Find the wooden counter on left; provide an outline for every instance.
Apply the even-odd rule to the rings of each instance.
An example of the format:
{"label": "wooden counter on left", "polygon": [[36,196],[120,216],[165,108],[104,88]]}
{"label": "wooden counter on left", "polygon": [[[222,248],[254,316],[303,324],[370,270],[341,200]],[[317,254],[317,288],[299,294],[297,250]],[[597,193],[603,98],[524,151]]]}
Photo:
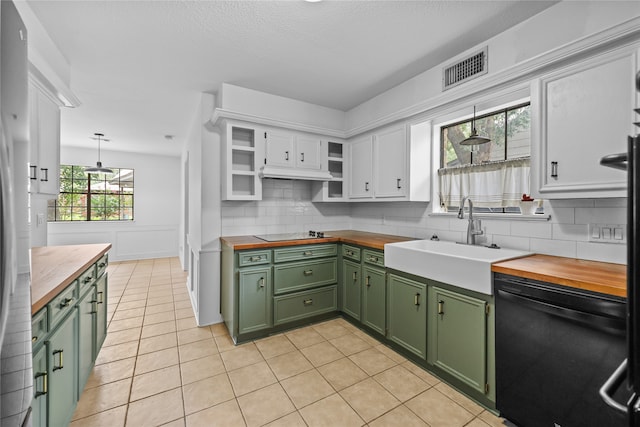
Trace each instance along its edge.
{"label": "wooden counter on left", "polygon": [[106,244],[93,244],[60,246],[36,247],[31,249],[31,289],[32,315],[36,313],[72,282],[111,248],[111,243]]}

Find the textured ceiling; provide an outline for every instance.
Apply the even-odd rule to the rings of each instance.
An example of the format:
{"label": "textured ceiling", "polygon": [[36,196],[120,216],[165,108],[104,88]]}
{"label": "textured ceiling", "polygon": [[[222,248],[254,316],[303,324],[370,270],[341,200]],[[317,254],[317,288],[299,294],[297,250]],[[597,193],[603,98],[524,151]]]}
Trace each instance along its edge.
{"label": "textured ceiling", "polygon": [[[113,139],[105,149],[178,154],[196,110],[199,92],[213,92],[224,82],[342,110],[346,110],[499,33],[550,6],[552,1],[324,1],[316,4],[299,1],[65,1],[27,1],[71,66],[71,89],[82,102],[80,108],[63,110],[62,145],[93,146],[89,136],[98,131]],[[176,135],[173,141],[164,140],[166,134]]]}

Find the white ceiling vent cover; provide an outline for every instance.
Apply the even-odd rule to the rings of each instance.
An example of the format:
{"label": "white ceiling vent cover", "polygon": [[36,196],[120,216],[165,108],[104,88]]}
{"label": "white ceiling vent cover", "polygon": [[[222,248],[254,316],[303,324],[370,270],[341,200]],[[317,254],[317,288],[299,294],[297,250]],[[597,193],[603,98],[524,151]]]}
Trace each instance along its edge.
{"label": "white ceiling vent cover", "polygon": [[488,72],[488,48],[486,45],[482,50],[473,54],[468,57],[448,66],[443,69],[443,91],[485,74]]}

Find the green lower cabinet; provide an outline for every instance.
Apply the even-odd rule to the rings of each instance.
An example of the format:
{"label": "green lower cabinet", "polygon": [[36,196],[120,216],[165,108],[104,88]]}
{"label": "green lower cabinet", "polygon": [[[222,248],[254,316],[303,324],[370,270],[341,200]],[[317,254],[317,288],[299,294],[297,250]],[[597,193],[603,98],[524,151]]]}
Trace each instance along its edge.
{"label": "green lower cabinet", "polygon": [[341,310],[356,320],[360,320],[361,306],[361,294],[362,290],[361,283],[361,268],[360,263],[347,260],[343,260],[343,278],[342,282],[343,290],[343,306]]}
{"label": "green lower cabinet", "polygon": [[271,267],[244,268],[239,270],[239,315],[238,322],[240,334],[259,330],[271,327],[273,323],[272,303]]}
{"label": "green lower cabinet", "polygon": [[106,337],[107,331],[107,287],[108,281],[107,274],[103,274],[96,282],[96,305],[97,311],[96,315],[95,348],[94,359],[97,358],[99,352]]}
{"label": "green lower cabinet", "polygon": [[58,326],[56,331],[51,335],[47,343],[48,383],[48,426],[65,426],[70,423],[77,402],[77,350],[76,346],[77,332],[77,311],[75,307],[72,313]]}
{"label": "green lower cabinet", "polygon": [[280,325],[307,318],[313,316],[336,311],[337,309],[337,285],[332,285],[306,291],[293,293],[274,297],[274,325]]}
{"label": "green lower cabinet", "polygon": [[47,427],[47,405],[48,383],[47,356],[47,345],[42,345],[33,355],[33,381],[34,395],[31,406],[32,406],[32,427]]}
{"label": "green lower cabinet", "polygon": [[486,394],[487,374],[487,314],[486,307],[488,302],[445,289],[434,286],[429,289],[430,308],[429,325],[429,349],[428,362],[443,370],[482,394]]}
{"label": "green lower cabinet", "polygon": [[94,336],[96,307],[95,290],[95,286],[92,285],[89,291],[81,297],[78,303],[78,391],[81,393],[92,369],[94,358]]}
{"label": "green lower cabinet", "polygon": [[389,274],[388,281],[388,338],[398,344],[422,358],[426,360],[426,347],[427,335],[426,331],[427,319],[427,299],[426,284],[393,274]]}
{"label": "green lower cabinet", "polygon": [[365,265],[362,268],[363,291],[362,294],[362,323],[383,335],[384,335],[386,326],[386,277],[385,270],[378,268]]}

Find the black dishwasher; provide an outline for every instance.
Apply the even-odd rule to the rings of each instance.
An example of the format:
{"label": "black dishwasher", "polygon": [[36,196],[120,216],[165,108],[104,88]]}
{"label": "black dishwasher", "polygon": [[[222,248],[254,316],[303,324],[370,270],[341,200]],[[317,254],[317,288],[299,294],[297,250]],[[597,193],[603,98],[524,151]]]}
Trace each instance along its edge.
{"label": "black dishwasher", "polygon": [[[603,427],[626,426],[625,415],[608,407],[599,396],[598,389],[626,356],[626,304],[625,299],[502,274],[495,274],[494,284],[496,311],[496,405],[502,416],[520,427],[582,427],[591,426]],[[629,396],[618,396],[622,402]],[[620,387],[623,394],[627,387]]]}

